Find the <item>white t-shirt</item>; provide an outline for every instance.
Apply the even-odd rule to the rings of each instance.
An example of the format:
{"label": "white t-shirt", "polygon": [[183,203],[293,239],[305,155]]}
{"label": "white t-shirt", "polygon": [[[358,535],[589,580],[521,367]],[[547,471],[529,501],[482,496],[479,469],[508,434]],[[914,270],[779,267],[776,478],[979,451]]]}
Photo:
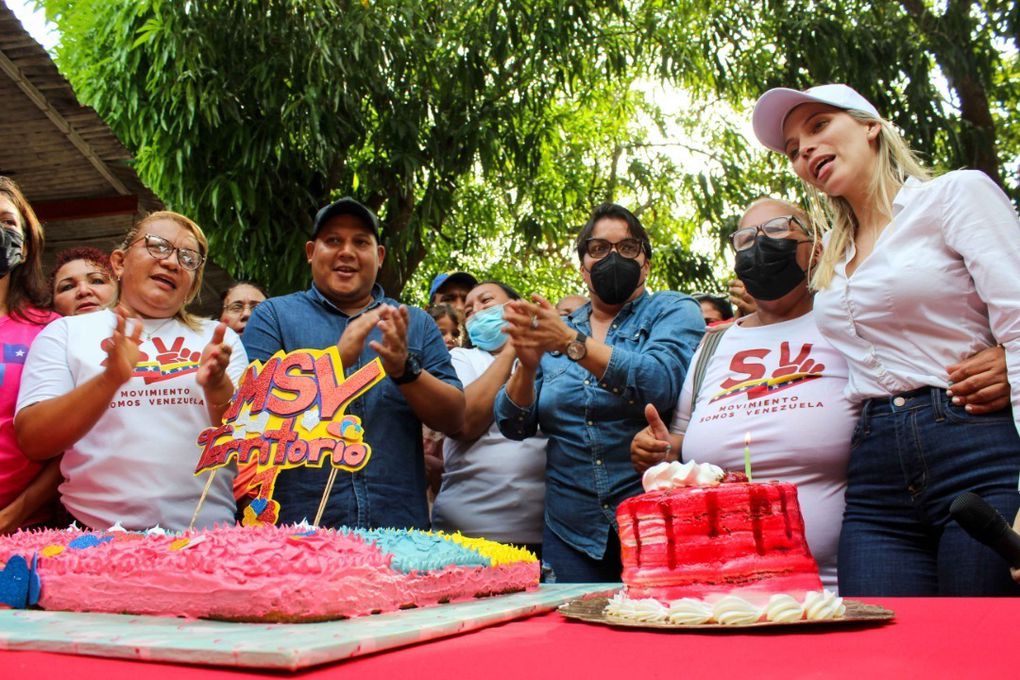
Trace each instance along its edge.
{"label": "white t-shirt", "polygon": [[[79,522],[96,529],[105,529],[119,521],[127,529],[145,529],[158,524],[166,529],[187,529],[209,473],[193,475],[201,449],[196,442],[200,431],[210,426],[203,390],[195,380],[201,353],[212,337],[217,322],[204,320],[198,333],[174,318],[143,321],[142,354],[133,376],[119,389],[105,412],[88,433],[62,455],[61,470],[64,480],[59,489],[63,504]],[[62,395],[103,372],[107,356],[103,346],[116,326],[116,316],[109,310],[55,320],[38,336],[29,351],[16,410]],[[217,471],[195,526],[205,528],[217,522],[233,522],[235,509],[231,486],[237,470],[233,463]],[[247,364],[247,356],[238,336],[228,328],[225,338],[233,349],[227,372],[236,385]]]}
{"label": "white t-shirt", "polygon": [[[485,434],[473,441],[460,441],[447,437],[444,444],[444,470],[441,487],[433,508],[432,521],[434,528],[446,531],[460,531],[469,537],[482,537],[508,543],[540,543],[542,539],[545,483],[546,439],[541,433],[522,441],[512,441],[502,436],[494,420]],[[479,349],[454,348],[451,352],[452,362],[458,377],[466,387],[480,377],[495,360],[494,355]]]}
{"label": "white t-shirt", "polygon": [[[857,420],[857,410],[844,395],[848,371],[846,361],[818,332],[812,312],[793,320],[749,329],[737,324],[727,330],[711,359],[692,415],[693,370],[688,373],[670,431],[684,434],[682,458],[743,472],[745,437],[750,432],[750,454],[753,479],[760,481],[775,479],[796,484],[809,546],[819,565],[822,580],[827,589],[836,587],[836,562],[851,437]],[[697,366],[700,348],[690,366]]]}

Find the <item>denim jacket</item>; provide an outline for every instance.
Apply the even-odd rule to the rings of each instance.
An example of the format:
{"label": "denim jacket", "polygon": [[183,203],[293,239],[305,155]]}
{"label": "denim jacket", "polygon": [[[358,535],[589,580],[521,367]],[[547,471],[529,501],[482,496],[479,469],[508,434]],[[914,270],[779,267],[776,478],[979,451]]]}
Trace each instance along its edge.
{"label": "denim jacket", "polygon": [[[366,527],[429,528],[421,423],[393,380],[384,379],[348,406],[346,412],[361,417],[366,441],[373,449],[365,468],[354,474],[339,470],[321,522],[326,527],[349,526]],[[321,349],[336,344],[349,321],[381,304],[400,305],[397,301],[386,297],[377,283],[372,290],[374,301],[355,317],[349,317],[338,309],[315,288],[267,300],[254,310],[242,338],[250,360],[265,361],[278,350]],[[273,497],[281,504],[280,524],[314,519],[331,468],[327,463],[320,468],[306,467],[281,470]],[[423,368],[436,378],[462,389],[437,326],[427,313],[410,306],[407,339],[408,351],[420,354]],[[378,355],[367,343],[382,340],[381,331],[373,328],[355,365],[343,367],[348,376]]]}
{"label": "denim jacket", "polygon": [[[519,408],[502,389],[495,402],[495,415],[500,431],[509,439],[522,440],[535,434],[537,426],[548,436],[545,523],[559,538],[595,559],[603,558],[611,530],[616,531],[615,511],[619,502],[642,492],[640,478],[630,462],[630,443],[635,434],[647,425],[643,406],[651,402],[669,423],[691,359],[705,328],[699,304],[688,296],[668,291],[653,294],[645,293],[622,308],[610,325],[605,342],[613,349],[602,380],[557,351],[543,355],[535,382],[535,400],[529,408]],[[590,335],[590,302],[567,317],[568,325]]]}

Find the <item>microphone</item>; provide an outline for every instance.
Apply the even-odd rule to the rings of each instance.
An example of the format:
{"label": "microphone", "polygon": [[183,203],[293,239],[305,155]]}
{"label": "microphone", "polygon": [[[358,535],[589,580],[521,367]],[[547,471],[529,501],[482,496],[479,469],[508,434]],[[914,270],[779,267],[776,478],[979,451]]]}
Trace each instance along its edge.
{"label": "microphone", "polygon": [[950,508],[950,514],[970,536],[992,549],[1003,558],[1014,568],[1020,568],[1020,534],[1016,533],[996,510],[979,496],[969,491],[958,496],[953,502]]}

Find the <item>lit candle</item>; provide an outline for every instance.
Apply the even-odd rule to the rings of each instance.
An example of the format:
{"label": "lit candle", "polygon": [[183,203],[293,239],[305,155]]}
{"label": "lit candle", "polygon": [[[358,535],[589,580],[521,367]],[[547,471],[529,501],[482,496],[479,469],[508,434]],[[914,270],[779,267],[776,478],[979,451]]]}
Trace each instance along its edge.
{"label": "lit candle", "polygon": [[749,443],[750,445],[750,432],[745,433],[745,446],[744,453],[745,473],[749,482],[753,481],[752,480],[750,454]]}

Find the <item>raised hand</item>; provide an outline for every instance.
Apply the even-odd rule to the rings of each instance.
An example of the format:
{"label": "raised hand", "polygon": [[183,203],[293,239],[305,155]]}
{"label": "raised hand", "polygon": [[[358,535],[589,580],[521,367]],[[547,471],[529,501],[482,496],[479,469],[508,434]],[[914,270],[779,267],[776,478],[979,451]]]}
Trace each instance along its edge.
{"label": "raised hand", "polygon": [[229,389],[230,393],[225,396],[228,400],[233,391],[233,384],[226,372],[232,351],[232,347],[224,341],[227,324],[221,322],[217,326],[210,341],[203,350],[199,363],[199,369],[196,376],[197,383],[204,388],[207,393],[214,390],[221,391]]}
{"label": "raised hand", "polygon": [[743,317],[755,312],[757,309],[756,301],[749,295],[743,283],[740,279],[734,278],[728,283],[730,301],[734,308],[736,317]]}
{"label": "raised hand", "polygon": [[648,426],[640,431],[633,439],[631,445],[631,457],[633,466],[638,473],[642,473],[650,467],[666,460],[676,460],[676,456],[670,441],[670,433],[652,403],[645,406],[645,414]]}
{"label": "raised hand", "polygon": [[[105,374],[112,383],[119,386],[128,381],[132,375],[141,355],[140,347],[141,343],[142,323],[140,319],[131,315],[126,308],[119,306],[114,310],[117,320],[115,329],[108,342],[103,343],[107,356]],[[129,335],[127,328],[129,318],[132,322],[132,328]]]}
{"label": "raised hand", "polygon": [[406,305],[395,308],[389,305],[379,305],[379,319],[376,326],[382,333],[382,342],[376,341],[370,341],[369,346],[378,353],[387,375],[398,379],[403,375],[408,354],[407,345],[407,327],[409,319],[409,314]]}

